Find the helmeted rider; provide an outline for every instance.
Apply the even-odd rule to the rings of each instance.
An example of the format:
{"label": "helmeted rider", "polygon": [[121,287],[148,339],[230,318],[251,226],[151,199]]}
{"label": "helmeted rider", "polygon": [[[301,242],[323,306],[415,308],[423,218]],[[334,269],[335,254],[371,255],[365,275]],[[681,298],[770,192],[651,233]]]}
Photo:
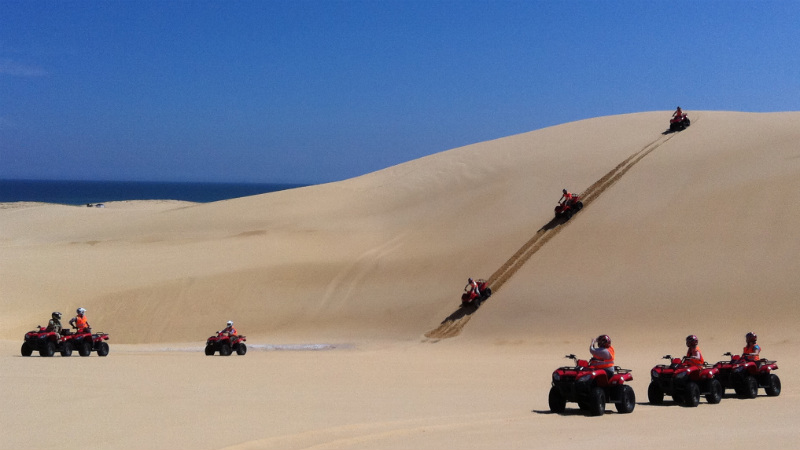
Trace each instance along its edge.
{"label": "helmeted rider", "polygon": [[615,358],[615,351],[611,343],[611,338],[607,335],[602,335],[592,339],[589,349],[592,356],[589,362],[591,367],[605,370],[610,378],[614,374]]}
{"label": "helmeted rider", "polygon": [[471,298],[475,298],[480,297],[481,293],[477,281],[470,277],[466,286],[465,287],[465,291],[471,294],[470,296]]}
{"label": "helmeted rider", "polygon": [[226,333],[226,335],[230,337],[237,336],[238,334],[237,330],[235,329],[233,325],[233,321],[229,320],[225,329],[222,330],[222,333]]}
{"label": "helmeted rider", "polygon": [[747,345],[743,348],[742,355],[745,359],[752,361],[758,361],[760,358],[760,353],[761,349],[757,342],[757,335],[751,331],[746,334],[746,343]]}
{"label": "helmeted rider", "polygon": [[60,335],[62,329],[62,325],[60,321],[62,314],[59,312],[53,312],[46,328],[45,331],[49,332],[53,331]]}
{"label": "helmeted rider", "polygon": [[69,324],[77,329],[75,333],[80,333],[84,331],[88,331],[90,327],[88,320],[85,314],[86,310],[80,306],[76,311],[77,316],[70,319]]}
{"label": "helmeted rider", "polygon": [[679,105],[676,110],[673,114],[672,117],[676,119],[676,121],[681,121],[683,118],[683,113]]}
{"label": "helmeted rider", "polygon": [[689,335],[686,339],[686,344],[688,348],[687,353],[685,358],[685,362],[696,365],[703,365],[705,362],[700,349],[698,346],[699,341],[696,335]]}

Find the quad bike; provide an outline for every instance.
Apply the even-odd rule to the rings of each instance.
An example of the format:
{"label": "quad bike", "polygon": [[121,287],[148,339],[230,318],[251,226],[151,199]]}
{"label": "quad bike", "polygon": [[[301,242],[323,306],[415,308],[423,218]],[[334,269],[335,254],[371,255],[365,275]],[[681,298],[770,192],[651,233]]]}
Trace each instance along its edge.
{"label": "quad bike", "polygon": [[781,388],[780,378],[772,372],[778,368],[776,361],[761,359],[755,361],[746,357],[750,355],[734,355],[730,352],[726,352],[723,356],[729,356],[730,360],[717,362],[714,366],[719,372],[718,377],[724,389],[733,389],[740,398],[756,398],[759,387],[764,388],[768,396],[780,396]]}
{"label": "quad bike", "polygon": [[583,208],[583,204],[580,196],[574,195],[571,200],[560,203],[556,206],[554,211],[556,219],[561,219],[568,220],[575,214]]}
{"label": "quad bike", "polygon": [[699,404],[701,394],[705,396],[709,404],[717,404],[721,401],[724,391],[721,382],[717,377],[719,370],[706,363],[702,365],[693,364],[686,358],[673,358],[669,354],[662,358],[669,360],[670,364],[657,365],[651,371],[651,382],[648,388],[648,398],[651,404],[658,405],[662,404],[665,395],[671,395],[676,402],[689,407],[695,407]]}
{"label": "quad bike", "polygon": [[229,356],[234,351],[239,355],[245,355],[247,348],[245,342],[247,337],[240,335],[235,335],[231,336],[227,333],[218,331],[215,335],[208,337],[205,349],[205,355],[212,356],[218,351],[221,356]]}
{"label": "quad bike", "polygon": [[89,327],[84,329],[73,332],[69,330],[62,330],[62,348],[61,352],[62,356],[71,356],[73,349],[77,349],[79,355],[83,357],[90,356],[92,351],[96,351],[97,355],[103,357],[108,355],[109,351],[109,344],[106,342],[109,338],[108,334],[103,332],[93,333]]}
{"label": "quad bike", "polygon": [[577,402],[581,410],[587,410],[591,416],[601,416],[605,413],[606,403],[614,403],[618,412],[624,414],[632,412],[635,407],[635,394],[631,386],[624,384],[632,380],[631,370],[615,366],[610,377],[606,370],[591,367],[587,360],[579,360],[573,353],[564,357],[574,360],[576,365],[561,367],[555,370],[552,375],[552,386],[548,397],[549,407],[553,413],[564,413],[567,402]]}
{"label": "quad bike", "polygon": [[684,113],[678,116],[671,118],[670,123],[670,131],[673,132],[681,131],[685,129],[690,126],[690,120],[687,115],[688,114]]}
{"label": "quad bike", "polygon": [[21,347],[21,355],[24,357],[31,356],[34,351],[38,351],[40,356],[45,357],[52,357],[58,350],[65,356],[71,355],[71,347],[62,345],[62,336],[58,333],[54,331],[47,331],[45,327],[37,326],[37,329],[27,332],[24,337],[24,341]]}
{"label": "quad bike", "polygon": [[476,309],[492,295],[491,287],[490,289],[486,280],[482,279],[476,280],[480,296],[472,290],[468,284],[465,288],[465,292],[461,295],[461,306],[473,305]]}

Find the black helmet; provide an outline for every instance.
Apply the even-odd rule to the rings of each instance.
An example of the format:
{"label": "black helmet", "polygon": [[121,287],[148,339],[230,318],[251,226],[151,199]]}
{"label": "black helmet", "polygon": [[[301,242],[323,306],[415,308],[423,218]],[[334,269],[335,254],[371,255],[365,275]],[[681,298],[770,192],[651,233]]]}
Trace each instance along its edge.
{"label": "black helmet", "polygon": [[566,194],[568,192],[567,189],[562,189],[562,193]]}
{"label": "black helmet", "polygon": [[596,340],[598,344],[601,348],[606,348],[610,347],[611,341],[610,337],[607,335],[600,335]]}
{"label": "black helmet", "polygon": [[62,314],[59,312],[53,312],[52,314],[52,318],[58,320],[60,320]]}
{"label": "black helmet", "polygon": [[746,341],[748,344],[753,343],[755,343],[757,340],[757,336],[756,334],[752,332],[748,332],[746,335]]}
{"label": "black helmet", "polygon": [[696,335],[688,335],[686,339],[686,343],[687,347],[697,346],[699,341]]}

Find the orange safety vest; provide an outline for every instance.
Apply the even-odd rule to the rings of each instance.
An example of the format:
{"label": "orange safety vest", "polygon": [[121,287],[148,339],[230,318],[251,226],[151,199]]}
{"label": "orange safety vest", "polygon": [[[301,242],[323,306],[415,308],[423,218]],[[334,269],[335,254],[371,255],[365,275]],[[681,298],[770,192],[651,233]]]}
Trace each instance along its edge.
{"label": "orange safety vest", "polygon": [[694,357],[693,353],[694,353],[691,348],[687,351],[687,357],[692,358],[690,361],[694,364],[701,365],[705,363],[702,353],[699,347],[695,347],[698,357],[699,355],[699,361],[698,359]]}
{"label": "orange safety vest", "polygon": [[610,359],[603,360],[592,358],[591,362],[591,366],[594,368],[602,369],[614,367],[615,363],[614,359],[615,357],[615,351],[613,346],[609,346],[607,350],[609,351],[610,355]]}
{"label": "orange safety vest", "polygon": [[84,315],[82,316],[78,315],[80,316],[76,316],[76,326],[78,330],[83,330],[83,329],[88,327],[88,320],[86,316]]}
{"label": "orange safety vest", "polygon": [[228,335],[234,336],[238,335],[237,330],[233,327],[227,327],[222,331],[230,334]]}
{"label": "orange safety vest", "polygon": [[[755,347],[757,347],[757,344],[753,344],[752,346],[748,345],[743,348],[743,355],[756,353],[756,351]],[[758,361],[761,357],[757,354],[756,354],[752,356],[747,356],[745,357],[754,361]]]}

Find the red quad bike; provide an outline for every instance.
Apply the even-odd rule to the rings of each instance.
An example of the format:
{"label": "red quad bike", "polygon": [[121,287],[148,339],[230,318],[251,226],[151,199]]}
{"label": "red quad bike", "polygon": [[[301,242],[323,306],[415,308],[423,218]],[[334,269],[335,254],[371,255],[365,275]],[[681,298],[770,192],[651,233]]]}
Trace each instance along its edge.
{"label": "red quad bike", "polygon": [[601,416],[605,413],[606,403],[614,403],[618,412],[624,414],[632,412],[635,407],[635,394],[631,386],[624,383],[632,381],[631,370],[625,369],[615,366],[613,375],[609,378],[607,370],[590,367],[588,361],[578,359],[573,353],[564,357],[574,360],[576,364],[573,368],[568,366],[557,368],[552,375],[552,387],[549,393],[548,401],[551,411],[555,413],[564,413],[567,402],[577,402],[581,410],[587,410],[591,416]]}
{"label": "red quad bike", "polygon": [[89,356],[94,349],[99,356],[106,356],[110,350],[108,344],[104,341],[110,339],[106,333],[98,333],[92,334],[90,330],[79,333],[72,333],[68,330],[62,330],[61,334],[51,331],[46,331],[46,328],[38,326],[38,330],[32,330],[25,334],[24,341],[21,348],[21,355],[26,357],[31,356],[34,351],[38,351],[40,356],[45,357],[51,357],[58,351],[62,356],[67,357],[71,356],[74,349],[77,349],[81,356]]}
{"label": "red quad bike", "polygon": [[563,203],[559,203],[554,210],[556,219],[561,219],[568,220],[575,214],[583,208],[583,204],[580,196],[574,195],[571,200]]}
{"label": "red quad bike", "polygon": [[96,351],[97,355],[103,357],[108,355],[109,351],[109,345],[105,341],[109,340],[108,334],[102,332],[94,333],[88,328],[74,333],[69,330],[62,330],[62,345],[61,356],[71,356],[73,349],[77,350],[80,356],[85,357],[90,356],[92,351]]}
{"label": "red quad bike", "polygon": [[686,358],[673,358],[669,354],[662,358],[669,360],[670,364],[657,365],[651,371],[651,382],[648,388],[648,398],[651,404],[658,405],[662,404],[665,395],[671,395],[676,402],[689,407],[695,407],[699,404],[701,394],[705,396],[709,404],[717,404],[721,401],[724,391],[721,382],[717,377],[719,370],[709,364],[699,365],[689,363]]}
{"label": "red quad bike", "polygon": [[673,132],[681,131],[685,129],[690,126],[690,121],[686,113],[681,114],[683,115],[671,118],[670,123],[670,131]]}
{"label": "red quad bike", "polygon": [[[62,346],[62,336],[54,331],[46,331],[46,327],[37,326],[37,329],[27,332],[24,337],[24,341],[21,347],[21,355],[24,357],[31,356],[34,351],[38,351],[40,356],[45,357],[51,357],[58,351],[62,352],[62,355],[67,356],[64,352],[66,346]],[[71,346],[68,350],[68,353],[71,353]]]}
{"label": "red quad bike", "polygon": [[726,352],[723,356],[729,356],[730,360],[720,361],[713,366],[719,370],[718,376],[724,389],[733,389],[740,398],[756,398],[759,387],[764,388],[767,396],[779,396],[781,391],[781,382],[778,376],[772,372],[778,369],[776,362],[764,359],[753,361],[739,355],[734,355],[730,352]]}
{"label": "red quad bike", "polygon": [[477,282],[480,295],[477,294],[473,291],[468,291],[468,286],[466,287],[464,292],[461,297],[461,306],[473,305],[476,309],[492,295],[491,287],[490,289],[486,280],[478,279]]}
{"label": "red quad bike", "polygon": [[208,338],[205,348],[205,355],[212,356],[218,351],[221,356],[229,356],[234,351],[239,355],[245,355],[247,348],[245,343],[246,337],[241,335],[229,336],[228,333],[221,332],[217,332],[217,334]]}

